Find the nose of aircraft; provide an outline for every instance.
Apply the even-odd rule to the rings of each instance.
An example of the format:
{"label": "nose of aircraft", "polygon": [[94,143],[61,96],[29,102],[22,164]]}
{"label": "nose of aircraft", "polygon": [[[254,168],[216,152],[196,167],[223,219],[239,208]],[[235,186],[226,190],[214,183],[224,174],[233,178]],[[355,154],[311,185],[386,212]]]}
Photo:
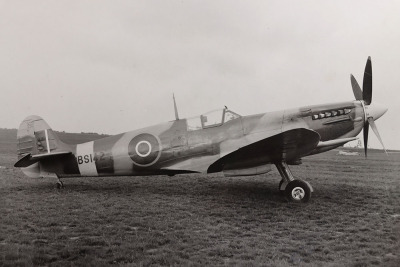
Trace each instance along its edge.
{"label": "nose of aircraft", "polygon": [[371,117],[375,120],[376,120],[386,113],[388,109],[384,106],[378,103],[371,103],[370,105],[366,106],[366,112],[367,118]]}

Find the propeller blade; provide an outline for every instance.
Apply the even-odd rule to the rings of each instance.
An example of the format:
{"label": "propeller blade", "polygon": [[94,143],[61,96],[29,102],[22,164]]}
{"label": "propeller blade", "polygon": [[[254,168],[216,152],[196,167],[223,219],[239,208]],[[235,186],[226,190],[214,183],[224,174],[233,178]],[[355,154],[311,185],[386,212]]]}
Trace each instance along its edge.
{"label": "propeller blade", "polygon": [[369,122],[367,121],[364,126],[363,133],[364,145],[365,157],[367,158],[368,141],[369,124]]}
{"label": "propeller blade", "polygon": [[363,100],[363,93],[358,83],[353,75],[351,73],[351,83],[354,95],[356,100]]}
{"label": "propeller blade", "polygon": [[368,57],[368,58],[365,69],[363,81],[363,99],[366,105],[368,105],[371,103],[372,99],[372,70],[371,57]]}
{"label": "propeller blade", "polygon": [[373,131],[377,137],[381,144],[386,154],[387,154],[387,152],[382,140],[379,133],[373,118],[371,116],[369,119],[368,117],[368,122],[370,125]]}

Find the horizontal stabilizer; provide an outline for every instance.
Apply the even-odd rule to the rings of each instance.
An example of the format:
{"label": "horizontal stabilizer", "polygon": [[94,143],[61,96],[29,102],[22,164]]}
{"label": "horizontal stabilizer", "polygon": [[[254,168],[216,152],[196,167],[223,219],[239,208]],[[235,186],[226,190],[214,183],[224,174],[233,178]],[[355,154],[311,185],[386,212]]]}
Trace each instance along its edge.
{"label": "horizontal stabilizer", "polygon": [[63,151],[59,152],[55,152],[44,154],[37,154],[32,156],[33,159],[37,159],[40,160],[44,158],[53,157],[63,155],[71,154],[73,152],[67,151]]}
{"label": "horizontal stabilizer", "polygon": [[356,137],[353,137],[349,138],[345,138],[337,139],[326,141],[320,141],[317,146],[317,148],[333,146],[339,146],[344,144],[350,141],[353,141],[359,139]]}
{"label": "horizontal stabilizer", "polygon": [[37,154],[32,156],[31,154],[28,154],[24,156],[14,164],[14,167],[27,167],[41,160],[46,158],[57,157],[70,154],[73,152],[67,151],[62,151],[60,152],[49,153],[43,154]]}

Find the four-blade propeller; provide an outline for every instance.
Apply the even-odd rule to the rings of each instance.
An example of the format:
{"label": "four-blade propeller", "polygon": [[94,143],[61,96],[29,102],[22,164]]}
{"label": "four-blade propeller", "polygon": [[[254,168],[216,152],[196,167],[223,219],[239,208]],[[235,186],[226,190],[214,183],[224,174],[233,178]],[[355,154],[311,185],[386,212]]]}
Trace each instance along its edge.
{"label": "four-blade propeller", "polygon": [[351,75],[351,82],[353,91],[355,98],[361,102],[364,108],[365,119],[364,120],[364,127],[363,131],[365,155],[367,158],[368,139],[369,125],[377,137],[386,153],[387,153],[375,123],[375,120],[382,116],[388,109],[378,104],[372,104],[372,68],[371,59],[372,58],[368,57],[364,73],[363,84],[363,88],[362,90],[353,75]]}

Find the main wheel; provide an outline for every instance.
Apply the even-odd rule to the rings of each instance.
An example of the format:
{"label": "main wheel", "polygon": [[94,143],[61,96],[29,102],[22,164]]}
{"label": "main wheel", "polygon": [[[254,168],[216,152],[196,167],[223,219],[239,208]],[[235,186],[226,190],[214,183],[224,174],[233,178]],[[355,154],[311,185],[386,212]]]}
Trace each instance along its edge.
{"label": "main wheel", "polygon": [[311,187],[307,182],[300,180],[293,180],[286,186],[285,193],[286,196],[289,201],[294,202],[304,203],[309,201],[311,197],[312,188]]}

